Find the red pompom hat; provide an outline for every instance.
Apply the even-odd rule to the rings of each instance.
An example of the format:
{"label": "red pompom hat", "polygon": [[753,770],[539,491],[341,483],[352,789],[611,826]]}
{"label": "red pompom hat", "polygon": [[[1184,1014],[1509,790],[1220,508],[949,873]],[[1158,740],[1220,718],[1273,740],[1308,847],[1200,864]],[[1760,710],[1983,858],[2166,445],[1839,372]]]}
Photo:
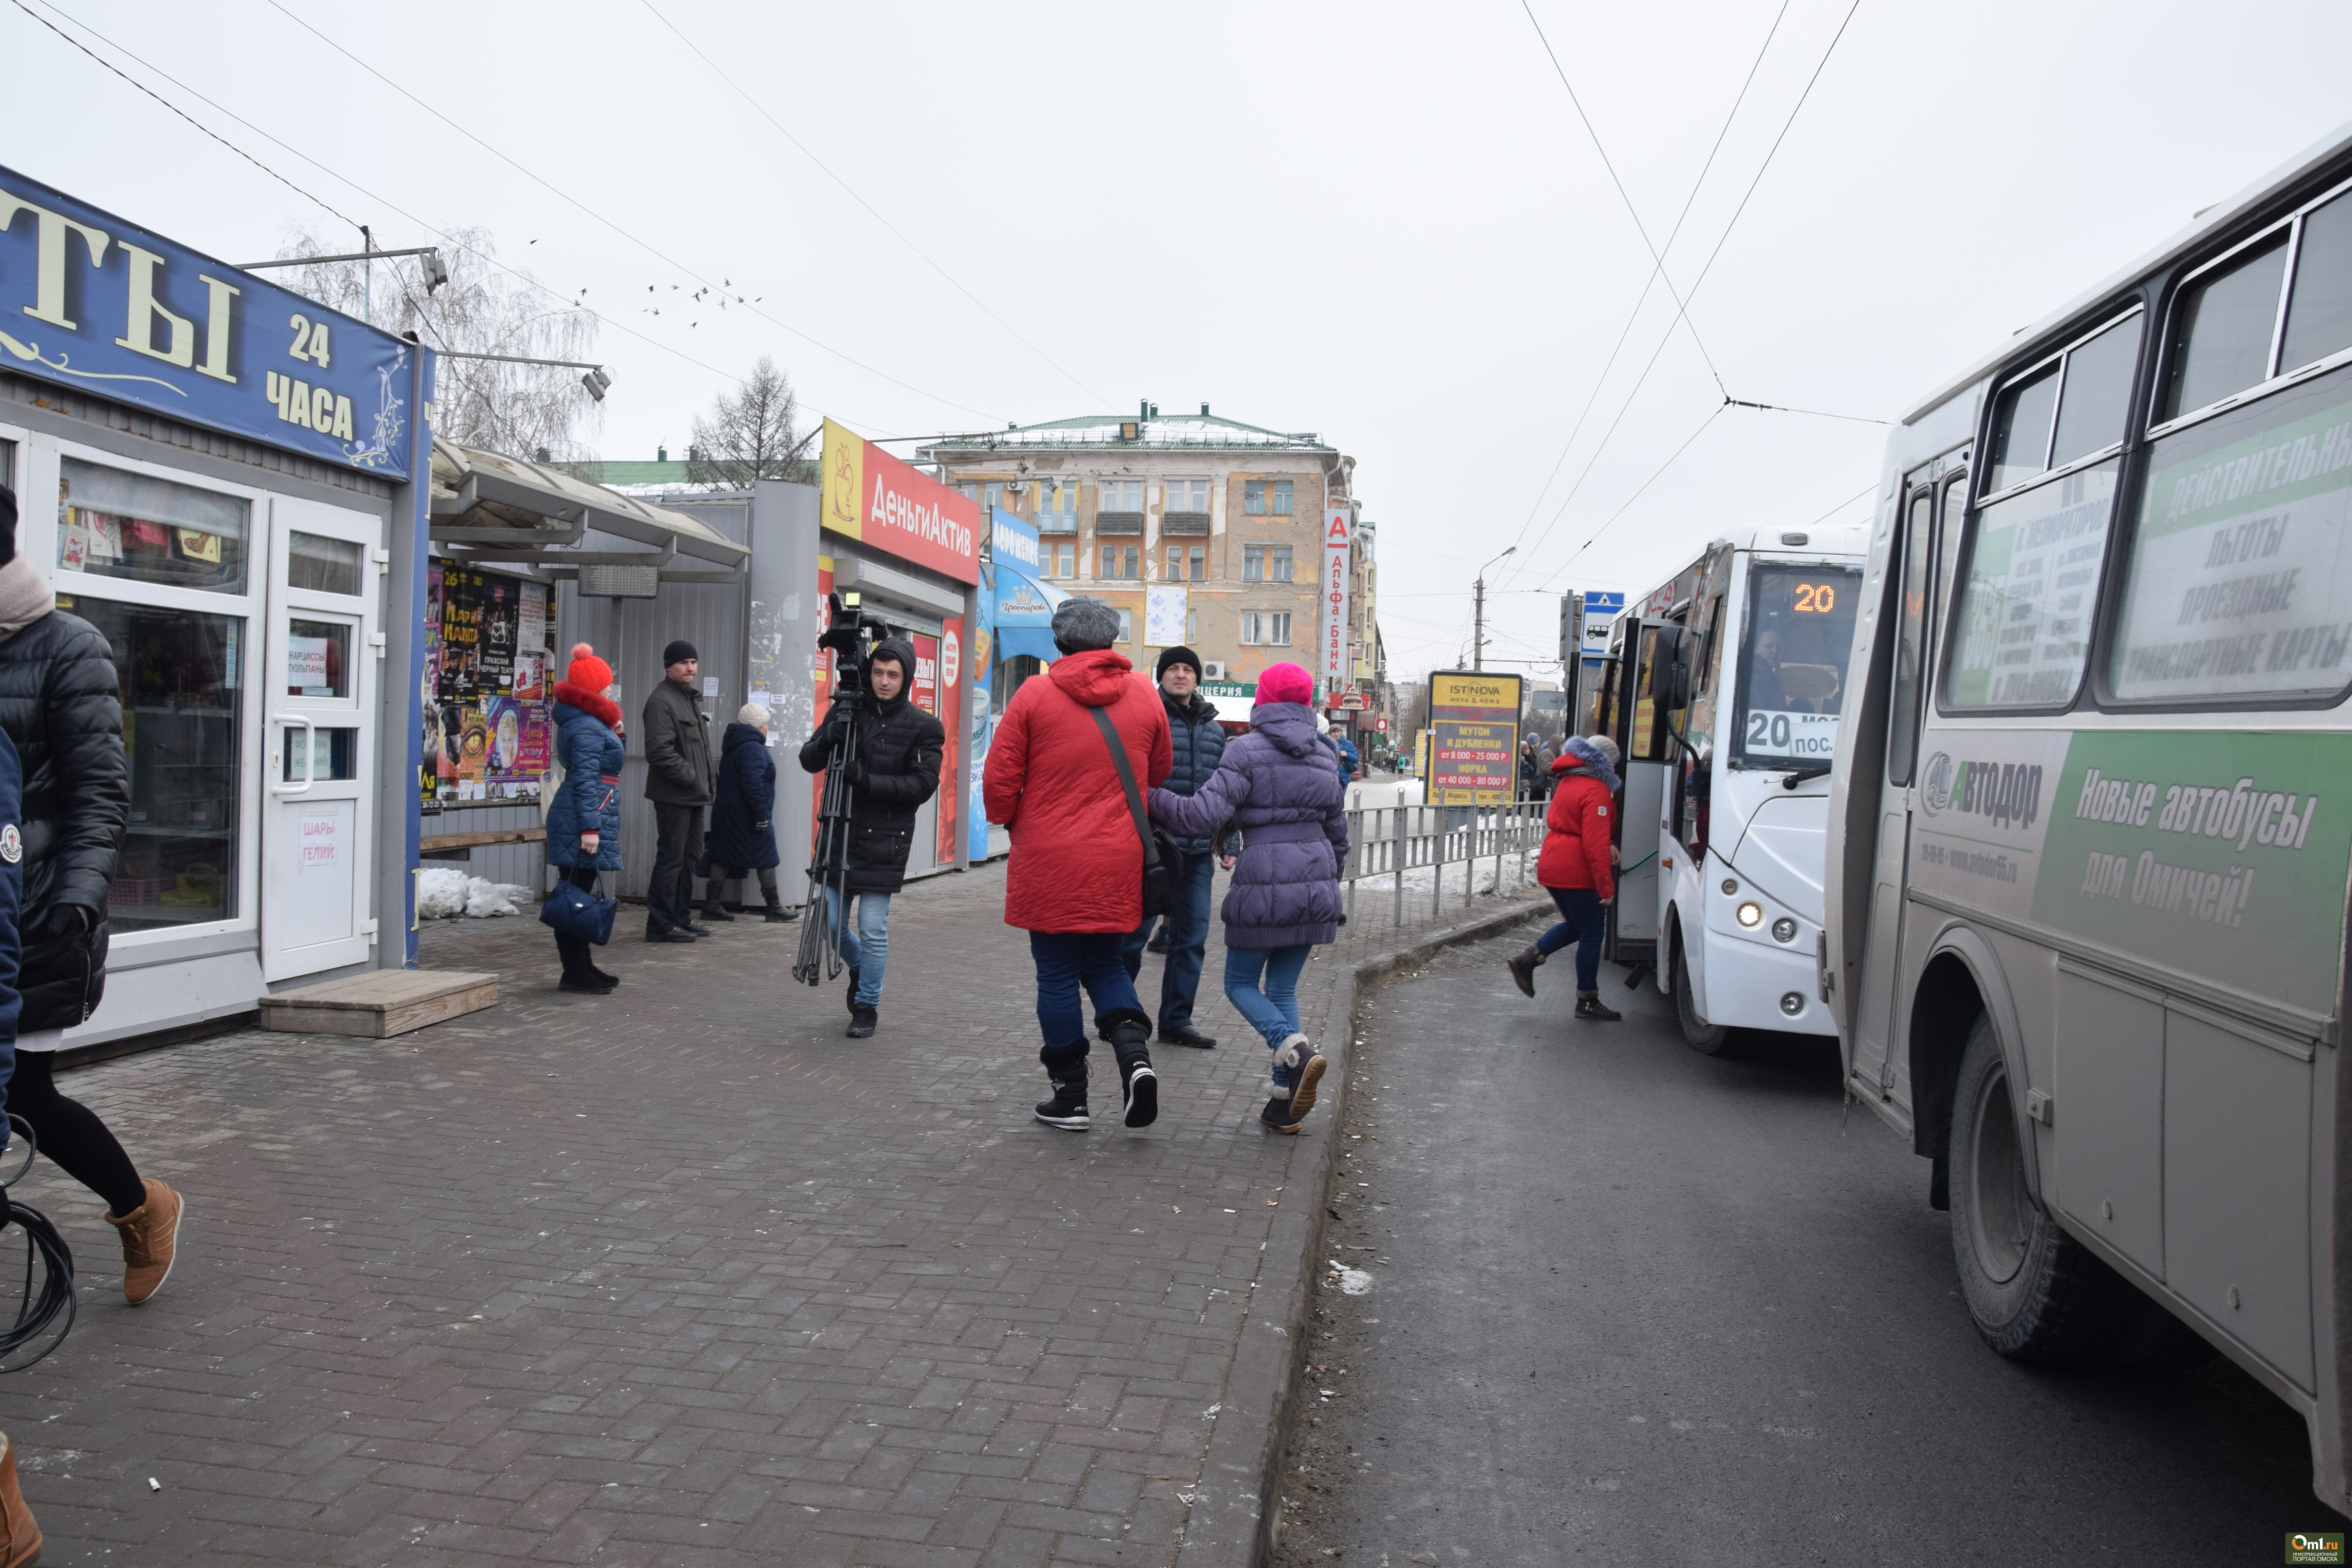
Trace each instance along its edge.
{"label": "red pompom hat", "polygon": [[566,683],[585,692],[601,695],[614,681],[613,673],[608,664],[595,655],[591,645],[584,642],[573,647],[564,679]]}

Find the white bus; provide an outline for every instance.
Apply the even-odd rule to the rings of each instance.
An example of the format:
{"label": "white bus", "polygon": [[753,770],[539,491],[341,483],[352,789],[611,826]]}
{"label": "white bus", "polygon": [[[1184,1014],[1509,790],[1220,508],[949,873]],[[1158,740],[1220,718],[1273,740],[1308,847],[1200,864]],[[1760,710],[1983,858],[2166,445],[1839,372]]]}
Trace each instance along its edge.
{"label": "white bus", "polygon": [[1621,873],[1603,956],[1654,973],[1661,989],[1674,995],[1685,1039],[1710,1056],[1723,1050],[1735,1026],[1832,1035],[1835,1025],[1815,997],[1815,950],[1822,912],[1827,776],[1837,741],[1868,530],[1859,526],[1760,532],[1712,544],[1697,561],[1616,617],[1592,725],[1615,736],[1624,750],[1624,792],[1616,826]]}
{"label": "white bus", "polygon": [[2319,1498],[2347,1510],[2345,1348],[2352,1340],[2352,1174],[2342,1066],[2347,869],[2352,855],[2352,128],[2348,128],[2000,348],[1916,408],[1889,438],[1835,770],[1820,994],[1838,1018],[1848,1086],[1930,1159],[1929,1203],[1948,1208],[1963,1298],[1987,1343],[2013,1358],[2179,1362],[2220,1350],[2307,1417]]}

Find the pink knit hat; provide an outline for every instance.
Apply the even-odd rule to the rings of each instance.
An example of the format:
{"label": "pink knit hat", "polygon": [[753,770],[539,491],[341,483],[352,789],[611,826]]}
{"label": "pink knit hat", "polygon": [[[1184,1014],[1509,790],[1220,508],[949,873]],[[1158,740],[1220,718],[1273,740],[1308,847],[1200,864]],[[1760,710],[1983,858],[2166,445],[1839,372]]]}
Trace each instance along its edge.
{"label": "pink knit hat", "polygon": [[1280,703],[1310,704],[1313,694],[1313,679],[1306,669],[1297,664],[1285,662],[1268,667],[1258,678],[1255,699],[1257,704]]}

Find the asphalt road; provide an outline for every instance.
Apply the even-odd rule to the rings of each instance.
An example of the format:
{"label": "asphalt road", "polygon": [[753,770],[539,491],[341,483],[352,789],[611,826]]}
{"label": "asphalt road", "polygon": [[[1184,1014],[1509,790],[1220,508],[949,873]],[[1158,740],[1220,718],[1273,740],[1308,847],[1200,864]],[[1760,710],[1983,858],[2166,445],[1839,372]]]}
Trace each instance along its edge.
{"label": "asphalt road", "polygon": [[1603,993],[1628,1016],[1617,1026],[1575,1023],[1566,954],[1538,973],[1538,1000],[1519,997],[1501,962],[1524,936],[1452,952],[1366,998],[1327,1257],[1370,1278],[1326,1281],[1311,1337],[1306,1409],[1283,1471],[1280,1564],[1769,1563],[2200,1564],[2278,1563],[2285,1531],[2343,1527],[2311,1494],[2303,1422],[2225,1362],[2173,1376],[2017,1367],[1980,1345],[1957,1293],[1946,1216],[1927,1207],[1927,1166],[1865,1108],[1843,1117],[1834,1043],[1777,1035],[1748,1037],[1737,1058],[1705,1058],[1682,1044],[1668,1001],[1604,966]]}

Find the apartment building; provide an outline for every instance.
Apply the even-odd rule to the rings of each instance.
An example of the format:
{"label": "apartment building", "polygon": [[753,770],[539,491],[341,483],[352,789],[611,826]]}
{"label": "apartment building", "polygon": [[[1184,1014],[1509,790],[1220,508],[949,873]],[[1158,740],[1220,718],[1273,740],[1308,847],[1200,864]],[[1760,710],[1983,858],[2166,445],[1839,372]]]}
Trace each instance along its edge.
{"label": "apartment building", "polygon": [[[1107,601],[1122,611],[1122,653],[1149,669],[1164,637],[1147,643],[1147,589],[1181,585],[1183,638],[1212,668],[1203,673],[1226,718],[1244,719],[1259,671],[1286,660],[1318,669],[1318,589],[1326,510],[1339,507],[1360,516],[1351,480],[1356,462],[1312,433],[1280,432],[1201,412],[1167,417],[1147,401],[1131,416],[1085,416],[932,442],[916,455],[975,499],[1022,516],[1040,530],[1045,573],[1058,584]],[[1349,668],[1370,681],[1381,664],[1371,619],[1370,529],[1359,522],[1350,563]],[[1358,710],[1340,709],[1334,720],[1351,722]]]}

